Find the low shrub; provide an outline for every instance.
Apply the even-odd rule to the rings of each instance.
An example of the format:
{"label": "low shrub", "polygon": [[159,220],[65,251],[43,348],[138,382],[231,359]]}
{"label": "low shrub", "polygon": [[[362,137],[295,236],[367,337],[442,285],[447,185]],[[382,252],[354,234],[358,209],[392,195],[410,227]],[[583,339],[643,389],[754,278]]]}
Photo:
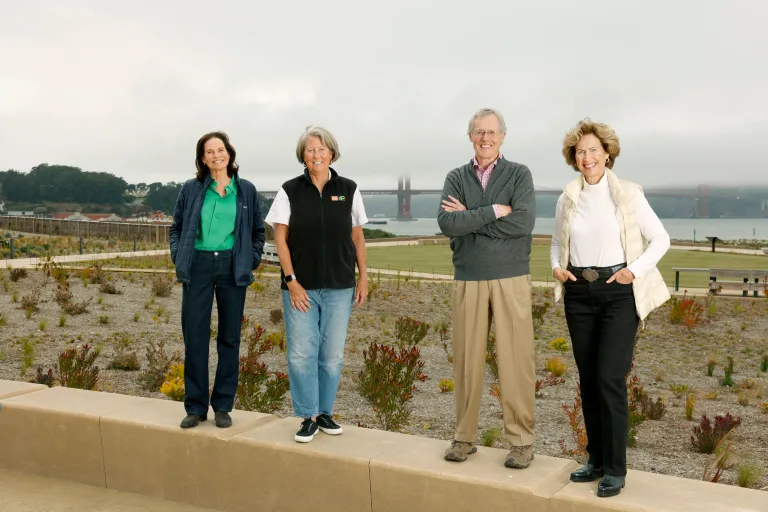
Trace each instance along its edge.
{"label": "low shrub", "polygon": [[761,467],[753,463],[747,463],[737,468],[737,484],[741,487],[748,488],[752,488],[756,487],[762,477],[762,472]]}
{"label": "low shrub", "polygon": [[282,309],[277,308],[275,309],[270,310],[269,316],[270,322],[274,325],[276,325],[282,323],[283,319],[283,313]]}
{"label": "low shrub", "polygon": [[501,437],[501,433],[500,429],[496,428],[487,428],[481,432],[480,438],[482,446],[489,447],[493,447],[497,440]]}
{"label": "low shrub", "polygon": [[536,332],[540,330],[543,325],[545,321],[545,316],[548,310],[551,306],[551,304],[548,300],[543,303],[539,304],[536,303],[532,304],[532,311],[531,309],[534,331]]}
{"label": "low shrub", "polygon": [[11,269],[9,273],[9,279],[13,282],[18,282],[20,279],[25,278],[29,275],[26,269],[21,268],[19,269]]}
{"label": "low shrub", "polygon": [[398,318],[395,323],[395,336],[398,341],[398,345],[401,349],[414,347],[429,333],[430,325],[407,316]]}
{"label": "low shrub", "polygon": [[724,369],[724,375],[720,382],[722,387],[730,387],[734,386],[734,382],[732,376],[734,372],[734,362],[733,358],[729,356],[728,359],[728,365]]}
{"label": "low shrub", "polygon": [[53,373],[53,369],[50,369],[44,374],[42,368],[38,367],[37,372],[35,378],[28,382],[39,384],[43,384],[49,387],[53,387],[55,382],[55,378]]}
{"label": "low shrub", "polygon": [[452,379],[448,378],[443,378],[440,382],[438,387],[442,393],[451,392],[455,391],[454,390],[454,383]]}
{"label": "low shrub", "polygon": [[170,356],[165,349],[165,342],[162,338],[157,344],[151,339],[146,349],[145,354],[147,361],[147,365],[144,371],[139,375],[138,379],[143,388],[149,391],[159,391],[160,388],[172,364],[181,362],[181,354],[177,352]]}
{"label": "low shrub", "polygon": [[557,357],[548,359],[545,364],[545,370],[555,377],[561,377],[566,374],[567,369],[567,365],[562,358]]}
{"label": "low shrub", "polygon": [[268,336],[264,336],[265,330],[256,323],[245,332],[244,338],[247,348],[246,354],[240,357],[239,369],[240,373],[236,398],[237,408],[249,411],[256,411],[266,413],[273,413],[282,406],[284,398],[290,387],[288,376],[281,372],[270,371],[266,363],[260,360],[261,356],[271,350],[273,346]]}
{"label": "low shrub", "polygon": [[141,367],[137,355],[135,351],[126,351],[123,349],[118,349],[112,359],[109,363],[106,369],[112,369],[126,371],[138,371]]}
{"label": "low shrub", "polygon": [[569,349],[569,346],[566,340],[562,337],[558,337],[548,342],[549,347],[562,353],[566,353]]}
{"label": "low shrub", "polygon": [[100,353],[99,348],[92,350],[90,345],[86,344],[79,348],[75,347],[68,348],[60,354],[56,365],[57,379],[63,387],[67,387],[90,390],[94,390],[98,382],[99,372],[99,367],[94,364]]}
{"label": "low shrub", "polygon": [[160,389],[161,392],[172,400],[182,402],[185,398],[184,364],[182,363],[172,364],[165,377]]}
{"label": "low shrub", "polygon": [[35,312],[39,311],[39,304],[47,302],[47,301],[40,299],[40,289],[35,289],[22,296],[21,303],[21,309],[28,311]]}
{"label": "low shrub", "polygon": [[559,385],[564,383],[567,381],[563,378],[553,376],[555,375],[550,375],[542,379],[537,379],[535,383],[535,393],[539,394],[538,393],[542,390],[547,387]]}
{"label": "low shrub", "polygon": [[450,325],[444,321],[434,325],[434,330],[439,335],[440,343],[446,355],[447,360],[449,364],[453,364],[453,359],[452,348],[449,348],[449,337]]}
{"label": "low shrub", "polygon": [[693,412],[695,404],[696,399],[696,395],[692,392],[688,392],[686,396],[685,411],[685,418],[691,422],[693,418]]}
{"label": "low shrub", "polygon": [[416,381],[423,381],[427,378],[422,372],[424,365],[418,349],[414,346],[409,350],[404,348],[398,349],[391,346],[372,343],[363,353],[364,363],[357,380],[359,392],[371,406],[383,430],[398,430],[407,425],[412,412],[407,407],[413,396]]}
{"label": "low shrub", "polygon": [[573,449],[568,448],[564,439],[559,440],[560,447],[563,455],[571,457],[576,456],[582,456],[586,455],[587,437],[586,429],[583,421],[582,406],[581,390],[580,383],[577,387],[576,396],[573,403],[570,407],[566,404],[561,405],[567,417],[572,436],[572,440],[575,446]]}
{"label": "low shrub", "polygon": [[117,289],[113,283],[107,281],[103,281],[99,287],[99,291],[102,293],[115,295],[116,294],[122,294],[123,292]]}
{"label": "low shrub", "polygon": [[730,412],[724,416],[720,415],[716,415],[714,425],[706,414],[702,415],[699,425],[693,428],[693,433],[691,436],[691,442],[698,453],[713,453],[715,448],[725,435],[733,429],[741,424],[741,419],[738,417],[733,417]]}
{"label": "low shrub", "polygon": [[83,301],[77,302],[71,301],[61,306],[62,310],[66,313],[72,316],[83,314],[88,312],[88,308],[92,298],[89,298]]}
{"label": "low shrub", "polygon": [[716,367],[717,362],[716,358],[712,357],[711,356],[708,360],[707,365],[707,374],[710,378],[711,377],[713,376],[715,365]]}
{"label": "low shrub", "polygon": [[689,392],[689,385],[675,384],[669,384],[669,388],[672,392],[676,398],[680,398]]}
{"label": "low shrub", "polygon": [[151,287],[152,295],[158,297],[169,297],[173,289],[175,282],[172,278],[164,275],[156,275],[151,280]]}

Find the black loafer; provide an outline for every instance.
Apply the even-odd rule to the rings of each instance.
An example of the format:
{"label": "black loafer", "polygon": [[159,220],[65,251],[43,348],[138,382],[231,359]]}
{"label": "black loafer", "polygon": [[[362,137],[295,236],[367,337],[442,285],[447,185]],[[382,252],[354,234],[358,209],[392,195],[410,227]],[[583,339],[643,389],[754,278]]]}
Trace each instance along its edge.
{"label": "black loafer", "polygon": [[595,468],[595,466],[588,462],[581,468],[575,471],[570,474],[570,480],[577,483],[590,482],[594,481],[603,476],[603,472],[602,468]]}
{"label": "black loafer", "polygon": [[180,425],[181,429],[192,428],[198,426],[199,422],[208,420],[206,415],[188,414],[182,421]]}
{"label": "black loafer", "polygon": [[216,427],[221,428],[228,428],[232,426],[232,420],[228,412],[215,412],[215,423]]}
{"label": "black loafer", "polygon": [[625,476],[618,476],[604,475],[598,485],[597,497],[611,497],[620,494],[621,490],[625,485]]}

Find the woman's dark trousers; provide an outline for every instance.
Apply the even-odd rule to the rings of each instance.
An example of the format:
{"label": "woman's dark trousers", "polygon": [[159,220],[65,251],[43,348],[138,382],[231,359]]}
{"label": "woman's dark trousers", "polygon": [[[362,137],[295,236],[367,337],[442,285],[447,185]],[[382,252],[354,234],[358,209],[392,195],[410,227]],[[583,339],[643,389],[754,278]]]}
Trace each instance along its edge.
{"label": "woman's dark trousers", "polygon": [[218,312],[218,329],[217,342],[218,362],[210,404],[215,412],[228,412],[232,410],[238,383],[240,334],[247,287],[236,286],[233,273],[233,256],[231,250],[223,251],[196,251],[191,268],[189,283],[183,284],[182,313],[182,330],[185,346],[185,407],[187,414],[207,415],[209,405],[209,357],[210,327],[213,299],[215,294]]}
{"label": "woman's dark trousers", "polygon": [[580,379],[583,413],[588,440],[587,449],[589,460],[596,468],[602,468],[608,476],[626,476],[626,451],[628,435],[628,410],[626,376],[630,372],[639,320],[636,311],[632,285],[623,285],[616,282],[606,283],[606,279],[599,279],[591,283],[580,277],[576,282],[566,281],[564,299],[565,313]]}

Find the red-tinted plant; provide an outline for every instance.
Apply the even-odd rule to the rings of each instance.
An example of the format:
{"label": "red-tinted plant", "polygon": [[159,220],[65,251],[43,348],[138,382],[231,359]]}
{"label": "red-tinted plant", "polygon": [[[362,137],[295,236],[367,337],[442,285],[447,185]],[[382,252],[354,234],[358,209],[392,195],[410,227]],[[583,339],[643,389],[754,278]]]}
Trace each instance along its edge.
{"label": "red-tinted plant", "polygon": [[391,346],[372,343],[363,353],[364,365],[358,376],[358,389],[361,395],[371,406],[381,426],[386,430],[398,430],[408,423],[411,413],[407,406],[412,399],[416,381],[423,381],[427,378],[422,372],[424,365],[418,349],[414,346],[409,349],[403,348],[397,349]]}
{"label": "red-tinted plant", "polygon": [[724,416],[716,414],[714,423],[708,418],[706,414],[702,415],[699,426],[694,427],[691,437],[691,442],[698,453],[705,453],[709,454],[713,453],[716,447],[725,436],[734,428],[741,424],[741,418],[732,416],[730,412]]}
{"label": "red-tinted plant", "polygon": [[269,336],[263,337],[265,331],[260,325],[256,324],[245,333],[244,340],[247,346],[247,353],[240,358],[238,386],[236,396],[237,408],[249,411],[256,411],[266,413],[273,413],[282,406],[285,395],[290,388],[289,379],[287,375],[281,372],[270,371],[266,363],[260,360],[261,356],[272,349],[272,342]]}
{"label": "red-tinted plant", "polygon": [[575,445],[575,449],[569,449],[565,441],[561,439],[559,442],[563,455],[570,456],[582,456],[586,454],[587,438],[586,429],[583,420],[581,390],[580,385],[577,385],[577,393],[573,404],[570,408],[566,403],[562,405],[564,411],[568,419],[569,426],[572,434],[572,439]]}
{"label": "red-tinted plant", "polygon": [[690,330],[698,326],[700,322],[703,310],[702,306],[695,301],[695,299],[687,297],[687,290],[686,290],[683,297],[680,302],[680,306],[682,315],[682,324]]}
{"label": "red-tinted plant", "polygon": [[410,348],[416,345],[426,336],[429,331],[430,325],[424,322],[419,321],[409,317],[401,317],[396,320],[395,327],[395,335],[398,341],[399,348]]}
{"label": "red-tinted plant", "polygon": [[73,347],[64,351],[59,355],[58,362],[56,366],[57,379],[63,387],[76,388],[90,390],[94,390],[97,384],[99,375],[99,368],[94,363],[100,352],[98,349],[91,351],[91,347],[87,344],[79,348]]}
{"label": "red-tinted plant", "polygon": [[543,379],[536,380],[535,385],[535,392],[538,393],[543,389],[547,387],[559,385],[565,383],[565,379],[556,377],[551,374]]}

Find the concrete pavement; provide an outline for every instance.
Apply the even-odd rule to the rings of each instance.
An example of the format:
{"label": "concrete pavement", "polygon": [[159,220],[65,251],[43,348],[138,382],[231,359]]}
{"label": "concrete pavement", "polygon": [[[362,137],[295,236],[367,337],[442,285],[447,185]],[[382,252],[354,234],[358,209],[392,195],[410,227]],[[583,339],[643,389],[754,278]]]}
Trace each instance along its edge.
{"label": "concrete pavement", "polygon": [[0,511],[5,512],[180,512],[213,512],[212,509],[202,508],[158,499],[131,493],[123,492],[62,480],[47,478],[29,474],[0,469]]}

